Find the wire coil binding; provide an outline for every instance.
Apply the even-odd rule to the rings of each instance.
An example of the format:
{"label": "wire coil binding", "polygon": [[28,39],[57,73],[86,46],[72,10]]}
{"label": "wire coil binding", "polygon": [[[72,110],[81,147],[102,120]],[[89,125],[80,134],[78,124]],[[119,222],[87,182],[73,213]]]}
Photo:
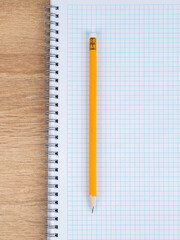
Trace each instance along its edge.
{"label": "wire coil binding", "polygon": [[48,239],[58,238],[58,232],[57,234],[58,224],[58,206],[57,208],[58,202],[57,198],[58,196],[58,174],[57,176],[58,170],[58,134],[58,101],[58,87],[57,85],[59,81],[58,74],[58,62],[56,61],[59,57],[58,52],[59,47],[56,44],[59,42],[58,35],[59,32],[57,28],[59,23],[55,20],[59,18],[59,6],[50,5],[45,7],[46,14],[45,15],[46,20],[45,27],[46,25],[45,36],[46,34],[45,43],[48,45],[44,48],[47,53],[45,55],[46,62],[45,65],[47,69],[45,72],[46,77],[45,81],[48,85],[45,89],[46,93],[45,97],[48,101],[45,105],[47,109],[45,113],[48,117],[46,121],[48,127],[44,130],[49,133],[45,136],[49,143],[46,144],[47,150],[46,154],[48,157],[48,169],[47,167],[48,175],[47,177],[48,181],[47,187],[48,189],[47,195],[48,199],[47,204],[48,205],[47,210],[47,233],[46,235]]}

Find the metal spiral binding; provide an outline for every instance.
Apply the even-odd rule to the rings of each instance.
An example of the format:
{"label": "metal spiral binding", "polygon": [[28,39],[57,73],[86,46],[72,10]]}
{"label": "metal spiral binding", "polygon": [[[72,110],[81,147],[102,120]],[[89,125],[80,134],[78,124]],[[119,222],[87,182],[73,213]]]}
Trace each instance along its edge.
{"label": "metal spiral binding", "polygon": [[[59,58],[58,51],[58,47],[56,44],[59,40],[57,35],[59,33],[57,28],[58,26],[58,21],[55,20],[59,18],[59,6],[50,5],[44,8],[46,12],[45,17],[47,20],[45,24],[46,28],[45,34],[46,36],[45,41],[47,45],[45,48],[46,53],[45,56],[46,61],[45,65],[48,69],[44,72],[46,76],[45,81],[48,85],[45,90],[48,94],[45,95],[45,97],[48,101],[45,105],[48,109],[45,113],[48,117],[46,121],[48,126],[45,130],[49,133],[45,136],[48,141],[46,146],[49,150],[45,153],[48,157],[48,169],[47,167],[48,175],[48,184],[47,186],[48,190],[47,194],[48,198],[47,205],[48,205],[47,212],[47,221],[48,223],[46,227],[47,229],[47,235],[48,239],[58,238],[58,234],[56,229],[58,229],[58,215],[57,217],[58,210],[57,206],[59,201],[56,199],[58,195],[58,178],[57,174],[58,170],[58,142],[57,144],[58,136],[58,117],[57,119],[58,111],[58,101],[57,103],[58,95],[58,87],[57,85],[59,80],[58,77],[58,62],[55,60]],[[53,50],[53,53],[50,51]]]}

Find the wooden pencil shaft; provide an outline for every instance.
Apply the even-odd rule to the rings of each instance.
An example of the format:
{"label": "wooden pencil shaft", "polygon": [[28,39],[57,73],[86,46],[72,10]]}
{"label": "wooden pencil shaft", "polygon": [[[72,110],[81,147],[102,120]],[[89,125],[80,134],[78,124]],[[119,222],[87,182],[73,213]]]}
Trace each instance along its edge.
{"label": "wooden pencil shaft", "polygon": [[89,195],[92,196],[96,196],[96,80],[97,76],[96,71],[97,66],[96,53],[96,38],[90,38],[89,41]]}

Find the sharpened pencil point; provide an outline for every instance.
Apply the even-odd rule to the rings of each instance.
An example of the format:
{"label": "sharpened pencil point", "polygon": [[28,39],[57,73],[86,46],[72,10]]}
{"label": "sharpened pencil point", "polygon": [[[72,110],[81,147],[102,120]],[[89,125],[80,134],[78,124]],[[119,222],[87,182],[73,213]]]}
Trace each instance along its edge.
{"label": "sharpened pencil point", "polygon": [[93,214],[94,208],[96,197],[94,196],[90,196],[90,200],[92,212]]}

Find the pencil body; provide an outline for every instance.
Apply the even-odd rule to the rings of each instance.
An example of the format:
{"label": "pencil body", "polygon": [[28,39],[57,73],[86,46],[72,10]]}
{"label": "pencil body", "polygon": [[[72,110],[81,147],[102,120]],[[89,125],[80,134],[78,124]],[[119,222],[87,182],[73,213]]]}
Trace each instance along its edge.
{"label": "pencil body", "polygon": [[89,193],[91,204],[92,210],[94,207],[95,200],[96,194],[96,87],[96,81],[97,77],[96,70],[97,66],[96,53],[96,38],[94,37],[90,37],[89,40]]}

